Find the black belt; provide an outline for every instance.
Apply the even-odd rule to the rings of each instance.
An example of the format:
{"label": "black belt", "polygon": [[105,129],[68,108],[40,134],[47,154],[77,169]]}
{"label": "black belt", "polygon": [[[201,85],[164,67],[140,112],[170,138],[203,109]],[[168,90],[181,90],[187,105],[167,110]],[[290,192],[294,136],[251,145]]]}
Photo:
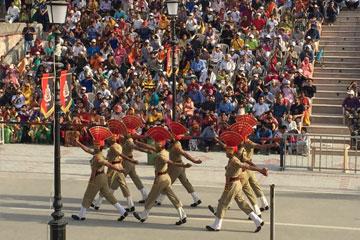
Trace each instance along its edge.
{"label": "black belt", "polygon": [[240,179],[240,177],[226,177],[226,182],[230,182],[239,181]]}
{"label": "black belt", "polygon": [[96,171],[95,176],[102,174],[104,174],[104,170],[100,171]]}
{"label": "black belt", "polygon": [[158,176],[163,175],[168,173],[168,171],[164,171],[162,172],[155,172],[156,176]]}
{"label": "black belt", "polygon": [[112,164],[115,164],[122,163],[122,161],[116,161],[112,162]]}

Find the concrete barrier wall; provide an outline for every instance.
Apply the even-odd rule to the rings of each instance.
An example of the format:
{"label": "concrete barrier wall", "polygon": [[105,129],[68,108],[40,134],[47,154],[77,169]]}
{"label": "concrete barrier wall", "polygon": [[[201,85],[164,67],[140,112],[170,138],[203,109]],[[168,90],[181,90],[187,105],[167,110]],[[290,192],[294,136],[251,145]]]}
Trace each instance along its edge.
{"label": "concrete barrier wall", "polygon": [[[0,23],[0,55],[6,55],[6,62],[13,63],[19,60],[24,54],[24,42],[22,32],[23,28],[26,27],[26,23],[11,23],[13,24],[5,23]],[[35,29],[37,34],[36,38],[40,38],[42,34],[42,24],[37,24],[33,25]]]}

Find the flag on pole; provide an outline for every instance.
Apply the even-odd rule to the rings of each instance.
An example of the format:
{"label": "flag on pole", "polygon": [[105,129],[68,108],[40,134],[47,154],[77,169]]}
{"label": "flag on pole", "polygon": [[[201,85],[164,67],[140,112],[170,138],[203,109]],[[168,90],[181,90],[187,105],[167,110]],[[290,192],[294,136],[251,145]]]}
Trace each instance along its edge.
{"label": "flag on pole", "polygon": [[46,73],[42,75],[41,83],[42,87],[42,92],[43,98],[41,104],[41,113],[45,116],[43,117],[47,118],[53,113],[54,109],[54,101],[54,76],[49,74],[50,73]]}
{"label": "flag on pole", "polygon": [[62,71],[61,70],[60,81],[60,100],[62,104],[61,108],[64,113],[68,112],[70,107],[71,107],[72,102],[71,93],[70,85],[71,87],[72,74],[67,72],[66,70]]}

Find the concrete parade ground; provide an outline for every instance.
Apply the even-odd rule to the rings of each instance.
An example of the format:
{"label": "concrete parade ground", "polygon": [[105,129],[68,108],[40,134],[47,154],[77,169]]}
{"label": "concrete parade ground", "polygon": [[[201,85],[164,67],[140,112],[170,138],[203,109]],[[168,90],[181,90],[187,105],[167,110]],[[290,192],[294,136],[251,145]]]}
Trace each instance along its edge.
{"label": "concrete parade ground", "polygon": [[[136,240],[145,239],[245,239],[249,240],[270,239],[269,211],[263,212],[264,226],[260,233],[253,233],[255,226],[234,202],[227,212],[220,232],[207,232],[205,226],[213,223],[214,217],[207,208],[209,204],[216,206],[224,186],[224,168],[227,160],[223,152],[188,152],[194,157],[203,160],[202,165],[194,165],[187,170],[187,174],[203,203],[196,208],[191,208],[192,198],[177,181],[174,186],[174,191],[182,201],[188,220],[186,224],[179,226],[174,224],[178,219],[177,212],[167,199],[159,206],[154,206],[146,223],[140,223],[131,214],[122,222],[116,221],[119,216],[115,208],[105,201],[98,212],[92,209],[87,212],[86,220],[79,222],[72,220],[70,216],[79,210],[90,174],[89,160],[91,156],[78,148],[62,148],[62,186],[63,210],[67,223],[67,239],[132,239]],[[266,166],[270,169],[268,178],[257,174],[258,179],[269,202],[269,184],[276,184],[275,239],[280,240],[345,240],[360,239],[360,175],[352,174],[313,172],[305,170],[293,170],[279,171],[279,155],[256,155],[253,160],[261,167]],[[0,194],[0,240],[22,239],[49,239],[49,228],[47,224],[50,219],[53,188],[53,147],[49,145],[0,144],[0,179],[1,183]],[[146,155],[135,151],[134,158],[140,161],[137,171],[149,192],[154,176],[154,168],[146,164]],[[141,196],[129,177],[127,180],[138,212],[143,211],[143,205],[137,203]],[[114,192],[121,204],[126,204],[120,190]]]}

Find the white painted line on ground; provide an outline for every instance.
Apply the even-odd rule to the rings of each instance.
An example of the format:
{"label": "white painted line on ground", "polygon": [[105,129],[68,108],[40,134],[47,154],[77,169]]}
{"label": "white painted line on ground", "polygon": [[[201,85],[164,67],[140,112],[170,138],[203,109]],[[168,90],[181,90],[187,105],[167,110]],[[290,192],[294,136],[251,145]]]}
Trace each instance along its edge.
{"label": "white painted line on ground", "polygon": [[[297,227],[304,228],[312,228],[329,229],[334,230],[355,231],[360,231],[360,228],[348,227],[335,226],[319,225],[302,224],[292,223],[282,223],[278,222],[274,225],[281,226]],[[51,209],[31,208],[8,207],[7,207],[0,207],[0,209],[9,210],[24,211],[36,211],[47,212],[51,213],[52,211]],[[224,222],[238,223],[253,224],[255,224],[251,221],[247,220],[240,220],[226,219],[225,217]],[[204,217],[205,218],[193,217],[188,217],[188,220],[202,221],[211,222],[215,219],[214,218],[210,218]],[[88,215],[95,215],[114,216],[118,216],[118,214],[107,213],[101,212],[89,212]],[[164,219],[176,219],[176,217],[161,216],[153,215],[150,214],[149,221],[151,218]],[[72,211],[67,210],[63,210],[64,213],[70,213],[74,214],[74,212]],[[267,224],[269,224],[268,221]]]}

